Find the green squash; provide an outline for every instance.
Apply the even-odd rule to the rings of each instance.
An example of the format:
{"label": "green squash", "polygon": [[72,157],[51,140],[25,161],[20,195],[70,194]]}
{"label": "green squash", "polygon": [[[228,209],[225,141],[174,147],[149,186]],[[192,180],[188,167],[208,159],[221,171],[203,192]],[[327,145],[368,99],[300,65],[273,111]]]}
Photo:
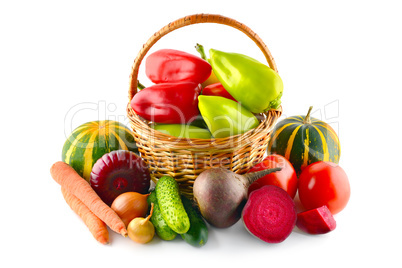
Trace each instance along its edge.
{"label": "green squash", "polygon": [[330,125],[320,120],[310,117],[312,107],[310,107],[306,116],[295,116],[289,117],[279,122],[274,128],[271,135],[267,150],[269,154],[278,154],[284,156],[293,166],[297,174],[300,174],[302,169],[312,163],[319,161],[327,161],[335,163],[339,163],[340,153],[341,152],[339,139],[336,133]]}
{"label": "green squash", "polygon": [[115,150],[127,150],[132,151],[138,154],[137,147],[131,130],[119,122],[111,120],[104,120],[102,121],[92,121],[81,125],[74,130],[69,136],[65,142],[62,151],[62,161],[68,164],[76,170],[76,172],[89,182],[91,170],[96,161],[105,154]]}

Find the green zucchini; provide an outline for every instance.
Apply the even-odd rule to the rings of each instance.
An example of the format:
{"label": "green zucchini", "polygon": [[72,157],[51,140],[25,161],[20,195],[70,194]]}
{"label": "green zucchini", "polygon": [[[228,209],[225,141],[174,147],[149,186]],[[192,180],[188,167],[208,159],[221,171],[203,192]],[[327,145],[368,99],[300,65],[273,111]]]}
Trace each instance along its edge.
{"label": "green zucchini", "polygon": [[154,204],[153,212],[151,217],[150,220],[154,226],[157,234],[162,240],[173,240],[177,235],[177,233],[172,230],[166,223],[162,216],[160,209],[158,205],[155,191],[152,191],[150,195],[148,197],[147,201],[149,205],[152,203]]}
{"label": "green zucchini", "polygon": [[182,202],[181,199],[178,185],[174,178],[167,176],[163,176],[157,181],[155,189],[157,201],[159,207],[163,218],[169,227],[174,231],[179,234],[185,233],[189,230],[190,226],[190,221]]}
{"label": "green zucchini", "polygon": [[182,196],[182,202],[190,220],[190,229],[185,233],[180,235],[184,240],[191,245],[198,247],[200,247],[206,244],[208,237],[208,229],[206,224],[199,211],[195,208],[190,200],[184,196]]}

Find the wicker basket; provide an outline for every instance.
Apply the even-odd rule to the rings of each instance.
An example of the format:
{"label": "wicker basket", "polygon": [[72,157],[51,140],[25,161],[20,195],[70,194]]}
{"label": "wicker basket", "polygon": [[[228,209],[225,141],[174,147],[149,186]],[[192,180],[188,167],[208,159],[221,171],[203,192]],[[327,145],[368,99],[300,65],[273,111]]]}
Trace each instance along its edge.
{"label": "wicker basket", "polygon": [[182,194],[192,198],[192,186],[198,175],[204,170],[213,167],[223,167],[240,174],[246,172],[255,164],[262,160],[266,151],[270,133],[283,110],[270,110],[261,114],[260,126],[243,134],[229,137],[209,140],[199,139],[181,139],[164,134],[149,127],[149,122],[138,116],[130,106],[130,101],[137,92],[138,74],[139,67],[149,49],[162,37],[170,32],[185,26],[201,23],[216,23],[231,26],[241,31],[254,41],[263,53],[269,65],[273,70],[277,71],[274,60],[265,44],[250,28],[235,20],[220,15],[204,14],[197,14],[181,18],[170,23],[157,32],[145,43],[134,61],[130,77],[129,100],[127,111],[136,142],[142,157],[148,166],[151,173],[152,180],[156,183],[159,178],[166,175],[174,177],[178,183]]}

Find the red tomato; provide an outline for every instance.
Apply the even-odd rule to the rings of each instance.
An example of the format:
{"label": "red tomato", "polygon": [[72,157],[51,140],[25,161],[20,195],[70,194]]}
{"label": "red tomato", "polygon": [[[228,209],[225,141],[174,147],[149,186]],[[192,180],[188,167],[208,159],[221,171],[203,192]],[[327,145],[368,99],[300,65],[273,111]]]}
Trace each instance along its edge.
{"label": "red tomato", "polygon": [[260,163],[251,168],[248,172],[254,172],[262,170],[267,169],[278,167],[282,167],[282,170],[264,176],[260,178],[251,184],[248,189],[248,194],[255,190],[260,188],[266,185],[273,185],[277,186],[281,188],[287,192],[291,198],[295,197],[297,189],[297,178],[296,173],[292,165],[287,159],[280,155],[273,154],[268,156]]}
{"label": "red tomato", "polygon": [[332,214],[335,214],[344,209],[347,204],[350,197],[350,187],[347,175],[339,165],[329,162],[320,161],[311,164],[303,169],[299,177],[299,197],[302,204],[307,210],[314,209],[324,205],[328,207]]}

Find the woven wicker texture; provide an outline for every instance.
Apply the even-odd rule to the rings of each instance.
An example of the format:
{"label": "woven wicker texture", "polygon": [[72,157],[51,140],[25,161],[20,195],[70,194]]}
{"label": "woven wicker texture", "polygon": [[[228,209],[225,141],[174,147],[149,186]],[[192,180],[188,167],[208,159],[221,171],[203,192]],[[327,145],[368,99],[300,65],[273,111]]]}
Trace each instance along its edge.
{"label": "woven wicker texture", "polygon": [[213,167],[223,167],[238,173],[243,173],[250,169],[254,164],[262,161],[268,142],[270,133],[283,110],[269,110],[261,115],[261,122],[258,127],[243,134],[224,138],[208,140],[200,139],[181,139],[167,135],[150,128],[147,121],[139,117],[130,106],[130,101],[137,92],[138,72],[141,63],[150,48],[162,37],[170,32],[185,26],[201,23],[216,23],[230,26],[241,31],[254,41],[264,55],[268,64],[273,70],[277,70],[274,60],[267,47],[257,34],[245,25],[233,19],[219,15],[207,14],[197,14],[181,18],[170,23],[157,32],[145,43],[134,61],[130,77],[129,100],[127,112],[137,145],[142,157],[148,166],[151,173],[151,178],[155,182],[161,177],[166,175],[174,177],[179,184],[181,192],[188,197],[192,198],[192,186],[196,178],[203,170]]}

